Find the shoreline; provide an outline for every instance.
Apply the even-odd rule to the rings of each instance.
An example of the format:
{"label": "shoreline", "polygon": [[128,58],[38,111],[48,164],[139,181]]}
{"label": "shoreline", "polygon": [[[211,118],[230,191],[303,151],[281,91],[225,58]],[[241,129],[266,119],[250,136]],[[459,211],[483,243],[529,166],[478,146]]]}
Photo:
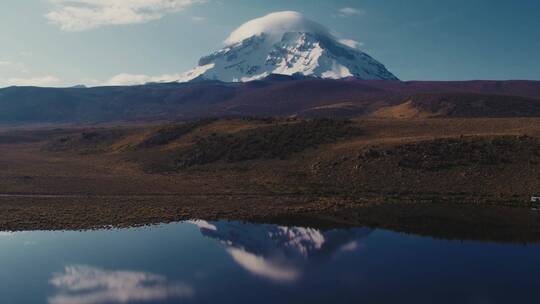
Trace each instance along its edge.
{"label": "shoreline", "polygon": [[321,197],[317,198],[298,196],[200,196],[195,197],[100,197],[59,198],[51,197],[32,198],[14,197],[0,197],[0,231],[50,231],[109,229],[138,227],[197,219],[210,220],[240,221],[310,227],[324,229],[359,227],[363,226],[446,239],[475,240],[518,243],[540,243],[540,212],[523,207],[507,206],[490,206],[450,203],[374,203],[362,202],[352,199]]}

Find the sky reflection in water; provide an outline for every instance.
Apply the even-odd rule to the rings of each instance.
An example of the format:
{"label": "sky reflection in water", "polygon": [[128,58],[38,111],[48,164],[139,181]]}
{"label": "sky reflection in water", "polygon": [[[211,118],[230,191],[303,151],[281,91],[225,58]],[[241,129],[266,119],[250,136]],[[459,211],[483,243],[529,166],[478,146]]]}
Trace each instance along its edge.
{"label": "sky reflection in water", "polygon": [[418,303],[503,303],[509,301],[534,299],[534,278],[540,277],[540,267],[536,257],[540,254],[540,246],[522,246],[475,242],[446,241],[365,228],[325,231],[309,228],[250,224],[234,222],[208,222],[199,220],[156,227],[113,231],[0,233],[0,281],[0,303],[98,304],[105,303],[262,303],[335,302],[354,303],[360,300],[369,303],[413,302]]}

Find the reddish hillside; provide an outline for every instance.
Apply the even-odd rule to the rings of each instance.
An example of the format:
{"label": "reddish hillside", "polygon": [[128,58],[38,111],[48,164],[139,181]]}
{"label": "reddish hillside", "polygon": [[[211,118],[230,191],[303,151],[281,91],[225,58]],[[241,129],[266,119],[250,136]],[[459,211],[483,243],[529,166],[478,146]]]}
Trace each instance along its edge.
{"label": "reddish hillside", "polygon": [[399,105],[413,98],[422,111],[443,107],[448,109],[438,114],[462,117],[538,116],[536,103],[540,98],[540,81],[491,81],[435,82],[368,81],[355,79],[327,80],[311,78],[299,78],[275,75],[264,80],[245,83],[227,83],[215,81],[184,83],[151,84],[142,86],[124,87],[64,88],[13,87],[0,90],[0,123],[83,122],[107,122],[114,121],[190,119],[204,117],[245,116],[355,117],[368,115],[386,107]]}
{"label": "reddish hillside", "polygon": [[372,116],[383,118],[416,118],[439,117],[535,117],[540,116],[540,99],[536,99],[517,96],[493,95],[466,93],[434,93],[432,94],[421,94],[412,96],[406,99],[403,103],[392,106],[383,107],[372,113]]}
{"label": "reddish hillside", "polygon": [[425,93],[470,93],[494,95],[520,96],[540,99],[540,81],[511,80],[509,81],[484,81],[480,80],[476,81],[409,81],[405,82],[395,81],[366,81],[354,80],[354,81],[396,94],[403,94],[407,95]]}

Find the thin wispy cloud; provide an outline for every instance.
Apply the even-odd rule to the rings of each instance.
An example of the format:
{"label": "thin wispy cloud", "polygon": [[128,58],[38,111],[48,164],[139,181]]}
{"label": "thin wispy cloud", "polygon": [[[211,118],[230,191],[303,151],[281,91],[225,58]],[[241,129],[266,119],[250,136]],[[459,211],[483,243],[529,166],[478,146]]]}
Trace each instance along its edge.
{"label": "thin wispy cloud", "polygon": [[190,18],[192,19],[192,20],[196,22],[202,22],[207,20],[207,18],[206,17],[198,16],[194,16]]}
{"label": "thin wispy cloud", "polygon": [[168,74],[153,76],[142,74],[135,74],[123,73],[114,76],[104,83],[102,85],[111,85],[115,86],[117,85],[121,86],[126,85],[140,85],[148,83],[161,82],[170,82],[177,81],[183,76],[180,74]]}
{"label": "thin wispy cloud", "polygon": [[347,17],[364,15],[365,13],[365,11],[361,9],[350,7],[343,7],[338,10],[338,16],[343,17]]}
{"label": "thin wispy cloud", "polygon": [[340,39],[339,42],[345,45],[355,49],[358,49],[364,44],[362,43],[352,39]]}
{"label": "thin wispy cloud", "polygon": [[114,76],[104,83],[100,84],[105,86],[114,85],[140,85],[148,83],[165,82],[181,82],[191,80],[199,76],[207,70],[215,66],[212,64],[206,64],[208,65],[199,66],[192,70],[179,74],[165,74],[154,76],[142,74],[136,74],[122,73]]}
{"label": "thin wispy cloud", "polygon": [[52,86],[56,86],[60,84],[61,80],[55,76],[49,75],[44,76],[23,78],[16,77],[10,78],[0,78],[0,88],[4,87],[13,86]]}
{"label": "thin wispy cloud", "polygon": [[81,31],[88,30],[104,26],[133,24],[144,23],[160,19],[166,15],[180,11],[194,5],[206,2],[206,0],[48,0],[54,6],[45,16],[50,22],[59,26],[62,31]]}
{"label": "thin wispy cloud", "polygon": [[56,273],[50,281],[51,284],[58,289],[59,293],[48,299],[48,303],[53,304],[89,304],[120,303],[143,302],[161,302],[172,299],[179,300],[192,297],[194,292],[192,287],[180,282],[168,282],[166,277],[149,273],[129,271],[116,271],[106,270],[82,265],[66,266],[63,273]]}
{"label": "thin wispy cloud", "polygon": [[0,88],[11,86],[56,86],[61,83],[60,79],[55,76],[48,73],[33,73],[29,67],[24,63],[4,58],[0,60]]}
{"label": "thin wispy cloud", "polygon": [[4,70],[6,69],[8,70],[17,72],[22,73],[27,73],[30,71],[29,70],[24,63],[11,61],[9,60],[0,60],[0,68]]}

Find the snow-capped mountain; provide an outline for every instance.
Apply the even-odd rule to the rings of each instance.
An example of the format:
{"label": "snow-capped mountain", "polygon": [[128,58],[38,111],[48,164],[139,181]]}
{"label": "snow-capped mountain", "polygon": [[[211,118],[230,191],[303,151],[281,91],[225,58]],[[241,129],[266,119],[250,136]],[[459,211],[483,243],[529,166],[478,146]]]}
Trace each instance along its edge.
{"label": "snow-capped mountain", "polygon": [[208,56],[201,58],[198,66],[182,75],[180,82],[190,81],[196,79],[217,80],[227,82],[243,82],[264,78],[272,74],[297,75],[321,78],[337,79],[351,77],[368,80],[398,80],[383,65],[355,47],[359,44],[351,40],[340,40],[322,25],[306,18],[301,13],[287,11],[274,13],[247,22],[234,31],[225,41],[226,47]]}

